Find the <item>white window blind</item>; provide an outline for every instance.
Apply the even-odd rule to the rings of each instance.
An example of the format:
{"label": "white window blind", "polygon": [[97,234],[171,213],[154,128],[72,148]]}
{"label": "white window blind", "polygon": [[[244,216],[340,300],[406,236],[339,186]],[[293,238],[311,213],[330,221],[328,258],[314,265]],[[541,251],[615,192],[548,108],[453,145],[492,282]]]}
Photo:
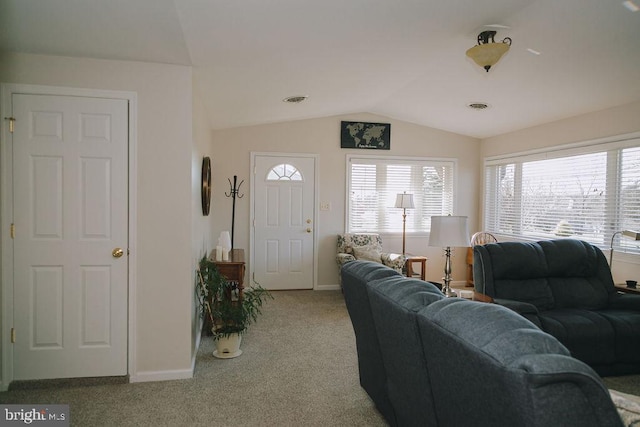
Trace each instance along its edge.
{"label": "white window blind", "polygon": [[[518,156],[506,159],[486,161],[485,172],[484,229],[513,238],[546,239],[565,237],[575,237],[595,244],[603,248],[609,248],[611,236],[617,231],[625,229],[640,231],[640,139],[632,139],[550,152]],[[637,242],[616,238],[615,247],[640,252]]]}
{"label": "white window blind", "polygon": [[399,159],[355,156],[348,158],[348,172],[347,187],[348,200],[347,231],[352,232],[398,232],[402,230],[402,209],[394,207],[397,193],[405,193],[413,194],[415,209],[407,209],[406,232],[427,232],[430,228],[430,216],[451,214],[453,210],[453,175],[454,161]]}

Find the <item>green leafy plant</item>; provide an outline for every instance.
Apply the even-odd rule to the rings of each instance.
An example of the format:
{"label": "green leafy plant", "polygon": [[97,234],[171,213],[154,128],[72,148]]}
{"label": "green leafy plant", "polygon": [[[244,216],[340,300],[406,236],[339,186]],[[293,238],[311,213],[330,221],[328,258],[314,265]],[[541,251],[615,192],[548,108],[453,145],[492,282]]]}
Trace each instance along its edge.
{"label": "green leafy plant", "polygon": [[267,298],[274,298],[268,291],[257,284],[243,290],[241,297],[237,284],[229,281],[219,272],[215,264],[205,256],[199,263],[199,285],[202,307],[202,313],[209,318],[212,329],[214,340],[237,333],[243,334],[250,324],[256,322],[264,301]]}

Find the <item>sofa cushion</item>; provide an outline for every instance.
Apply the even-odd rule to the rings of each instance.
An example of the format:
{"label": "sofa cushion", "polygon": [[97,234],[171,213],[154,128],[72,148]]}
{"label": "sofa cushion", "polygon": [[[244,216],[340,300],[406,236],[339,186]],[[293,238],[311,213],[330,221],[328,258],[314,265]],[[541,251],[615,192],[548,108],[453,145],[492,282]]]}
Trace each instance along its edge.
{"label": "sofa cushion", "polygon": [[573,239],[559,239],[561,240],[542,241],[538,243],[545,255],[548,269],[549,286],[553,294],[556,308],[573,308],[598,309],[606,307],[611,289],[607,282],[606,278],[599,274],[600,270],[608,271],[608,267],[600,249],[584,241]]}
{"label": "sofa cushion", "polygon": [[398,276],[370,281],[368,287],[369,299],[374,315],[374,321],[380,345],[387,381],[387,389],[390,401],[394,408],[398,425],[435,425],[435,410],[426,363],[423,352],[415,313],[427,305],[445,298],[441,291],[434,285],[425,281]]}
{"label": "sofa cushion", "polygon": [[615,334],[611,323],[600,312],[578,309],[557,309],[539,313],[538,317],[542,325],[542,329],[555,337],[572,351],[573,356],[591,365],[606,365],[615,362]]}
{"label": "sofa cushion", "polygon": [[610,323],[615,335],[615,345],[614,347],[616,362],[631,364],[636,365],[640,364],[640,311],[617,309],[608,309],[596,312]]}
{"label": "sofa cushion", "polygon": [[[421,315],[463,340],[469,345],[476,347],[500,363],[506,366],[523,354],[542,353],[552,352],[557,354],[570,355],[569,351],[555,338],[543,332],[532,323],[516,313],[499,305],[485,304],[459,299],[447,299],[430,305],[420,311]],[[514,336],[522,336],[523,340],[514,340]]]}
{"label": "sofa cushion", "polygon": [[496,298],[516,300],[529,303],[535,306],[540,310],[548,310],[555,306],[552,292],[548,282],[548,269],[546,257],[540,246],[536,243],[510,242],[494,243],[475,248],[487,253],[487,257],[482,257],[481,263],[491,263],[486,267],[491,273],[492,280],[490,284],[491,289],[478,289],[481,293],[486,293]]}

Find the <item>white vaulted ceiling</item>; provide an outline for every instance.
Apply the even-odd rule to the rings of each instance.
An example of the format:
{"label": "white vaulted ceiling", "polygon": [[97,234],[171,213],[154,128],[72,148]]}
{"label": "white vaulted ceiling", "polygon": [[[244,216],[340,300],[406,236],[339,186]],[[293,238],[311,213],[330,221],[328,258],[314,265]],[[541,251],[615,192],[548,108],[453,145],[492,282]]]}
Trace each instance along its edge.
{"label": "white vaulted ceiling", "polygon": [[[471,136],[483,138],[563,118],[634,102],[640,100],[640,11],[634,13],[617,0],[184,0],[0,0],[0,49],[8,51],[193,65],[196,87],[208,113],[212,129],[360,112],[369,112]],[[465,56],[465,51],[476,43],[477,34],[489,23],[511,27],[497,32],[496,41],[509,36],[513,41],[511,50],[487,73]],[[281,99],[294,95],[308,95],[310,99],[300,104],[285,104]],[[470,110],[467,103],[486,102],[490,107],[482,111]],[[537,56],[526,49],[541,52]]]}

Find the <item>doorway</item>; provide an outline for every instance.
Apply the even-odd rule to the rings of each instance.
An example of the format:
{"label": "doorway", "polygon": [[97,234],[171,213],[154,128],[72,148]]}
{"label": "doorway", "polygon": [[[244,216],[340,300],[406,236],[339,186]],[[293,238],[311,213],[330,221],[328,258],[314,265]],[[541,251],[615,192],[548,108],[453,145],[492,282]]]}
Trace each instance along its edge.
{"label": "doorway", "polygon": [[135,94],[19,85],[3,85],[2,98],[3,115],[12,118],[3,128],[2,161],[2,210],[3,331],[8,331],[3,342],[3,387],[13,380],[112,376],[126,375],[129,370],[129,306],[131,263],[128,251],[131,234],[130,185],[131,109]]}
{"label": "doorway", "polygon": [[316,221],[317,191],[316,187],[317,159],[315,155],[271,153],[252,153],[251,210],[253,217],[251,239],[251,260],[252,280],[269,290],[306,289],[313,289],[316,276],[316,244],[317,226]]}

